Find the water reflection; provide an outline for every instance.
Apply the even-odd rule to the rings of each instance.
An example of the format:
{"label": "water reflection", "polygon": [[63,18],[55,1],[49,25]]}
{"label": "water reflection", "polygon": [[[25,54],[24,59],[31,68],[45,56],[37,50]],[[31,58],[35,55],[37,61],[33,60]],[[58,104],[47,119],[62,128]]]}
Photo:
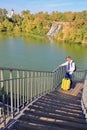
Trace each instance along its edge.
{"label": "water reflection", "polygon": [[54,44],[58,47],[60,45],[62,47],[63,51],[67,52],[64,54],[72,56],[75,61],[77,62],[78,66],[78,68],[83,70],[86,69],[87,69],[87,64],[86,66],[87,60],[87,46],[83,46],[80,44],[72,43],[58,42],[60,43],[56,43]]}
{"label": "water reflection", "polygon": [[19,67],[31,69],[38,70],[53,70],[59,64],[65,61],[65,57],[68,55],[72,56],[76,63],[78,67],[78,69],[83,69],[81,70],[87,69],[87,64],[86,66],[87,60],[87,47],[83,46],[82,46],[79,44],[72,43],[56,42],[52,39],[45,37],[29,36],[29,34],[7,34],[3,33],[5,34],[0,34],[0,66],[3,67],[3,66],[8,67]]}

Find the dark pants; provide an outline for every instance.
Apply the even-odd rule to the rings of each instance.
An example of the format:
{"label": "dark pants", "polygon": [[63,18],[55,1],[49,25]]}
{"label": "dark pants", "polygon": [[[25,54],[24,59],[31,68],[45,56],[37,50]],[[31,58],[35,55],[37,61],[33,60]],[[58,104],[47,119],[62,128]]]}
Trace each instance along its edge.
{"label": "dark pants", "polygon": [[65,78],[70,79],[71,82],[70,87],[70,88],[74,88],[72,86],[72,74],[70,74],[67,72],[66,71]]}
{"label": "dark pants", "polygon": [[72,80],[72,74],[70,74],[67,72],[66,71],[65,78],[71,79],[69,80]]}

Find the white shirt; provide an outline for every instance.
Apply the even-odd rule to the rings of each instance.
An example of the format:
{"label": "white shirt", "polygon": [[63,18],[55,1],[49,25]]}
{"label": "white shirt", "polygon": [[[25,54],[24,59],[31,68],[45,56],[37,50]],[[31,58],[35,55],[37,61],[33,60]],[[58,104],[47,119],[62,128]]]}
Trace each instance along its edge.
{"label": "white shirt", "polygon": [[65,63],[61,64],[61,66],[66,66],[66,72],[68,69],[68,63],[70,63],[69,75],[70,74],[72,74],[74,72],[75,68],[75,63],[72,59],[70,62],[66,61]]}

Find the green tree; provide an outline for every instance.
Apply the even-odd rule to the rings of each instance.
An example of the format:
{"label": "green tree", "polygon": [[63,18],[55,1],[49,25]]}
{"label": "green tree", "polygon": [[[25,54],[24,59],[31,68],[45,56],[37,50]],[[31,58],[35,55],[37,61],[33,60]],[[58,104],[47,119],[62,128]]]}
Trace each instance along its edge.
{"label": "green tree", "polygon": [[1,9],[0,7],[0,22],[3,22],[4,21],[6,17],[7,11],[6,9]]}
{"label": "green tree", "polygon": [[5,31],[13,31],[13,23],[11,21],[10,23],[8,19],[5,19],[3,23],[3,25],[5,29]]}
{"label": "green tree", "polygon": [[4,30],[4,27],[2,23],[0,21],[0,32]]}
{"label": "green tree", "polygon": [[13,31],[16,32],[16,33],[21,31],[20,27],[17,25],[15,26]]}

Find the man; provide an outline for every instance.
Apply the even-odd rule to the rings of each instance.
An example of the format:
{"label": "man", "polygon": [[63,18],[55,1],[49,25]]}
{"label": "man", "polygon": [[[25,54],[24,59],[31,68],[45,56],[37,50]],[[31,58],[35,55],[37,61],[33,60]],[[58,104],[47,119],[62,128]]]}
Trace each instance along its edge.
{"label": "man", "polygon": [[66,71],[65,78],[69,78],[71,81],[72,83],[72,76],[75,69],[75,63],[72,59],[71,56],[67,56],[66,58],[66,62],[60,65],[59,66],[59,67],[64,66],[66,66]]}

